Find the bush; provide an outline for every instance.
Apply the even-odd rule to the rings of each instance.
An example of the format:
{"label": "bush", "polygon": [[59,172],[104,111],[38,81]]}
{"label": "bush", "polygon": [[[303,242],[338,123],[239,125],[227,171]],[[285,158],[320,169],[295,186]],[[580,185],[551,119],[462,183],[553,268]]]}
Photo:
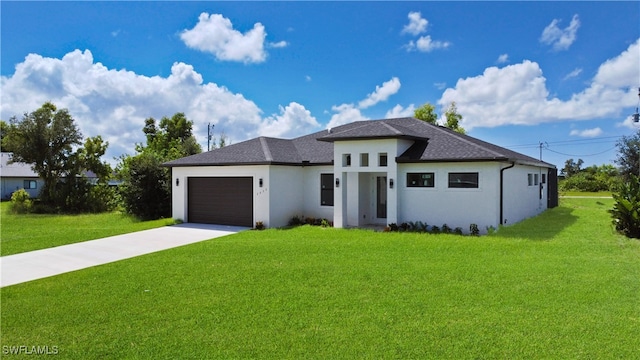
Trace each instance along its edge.
{"label": "bush", "polygon": [[470,224],[470,235],[475,236],[479,236],[480,234],[479,228],[477,224]]}
{"label": "bush", "polygon": [[255,227],[256,230],[263,230],[265,229],[265,225],[264,225],[263,221],[257,221]]}
{"label": "bush", "polygon": [[12,212],[21,214],[25,213],[29,213],[32,209],[33,203],[28,192],[23,189],[19,189],[12,194],[11,199],[11,208]]}
{"label": "bush", "polygon": [[629,181],[619,185],[617,191],[612,194],[614,201],[614,207],[609,211],[613,218],[613,223],[617,231],[630,238],[640,238],[640,189],[639,178],[634,175],[630,175]]}

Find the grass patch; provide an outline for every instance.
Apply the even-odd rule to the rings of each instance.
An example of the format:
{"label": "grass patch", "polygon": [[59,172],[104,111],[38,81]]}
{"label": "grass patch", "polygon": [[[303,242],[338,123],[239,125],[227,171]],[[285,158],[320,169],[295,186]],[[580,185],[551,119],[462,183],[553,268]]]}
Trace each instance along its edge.
{"label": "grass patch", "polygon": [[587,197],[611,197],[612,193],[608,191],[596,192],[591,192],[569,191],[561,191],[559,196],[571,196],[576,197],[574,196]]}
{"label": "grass patch", "polygon": [[476,237],[406,233],[378,233],[362,230],[327,229],[305,226],[287,230],[251,231],[2,289],[1,344],[57,346],[61,358],[295,358],[635,358],[640,351],[637,332],[640,327],[640,242],[614,234],[607,211],[612,205],[612,199],[562,199],[561,206],[535,218],[502,229],[492,236]]}
{"label": "grass patch", "polygon": [[140,221],[130,216],[118,212],[95,214],[69,215],[30,214],[11,214],[9,207],[11,202],[1,202],[0,207],[0,255],[3,256],[79,242],[169,225],[175,222],[171,219],[166,219],[151,221]]}

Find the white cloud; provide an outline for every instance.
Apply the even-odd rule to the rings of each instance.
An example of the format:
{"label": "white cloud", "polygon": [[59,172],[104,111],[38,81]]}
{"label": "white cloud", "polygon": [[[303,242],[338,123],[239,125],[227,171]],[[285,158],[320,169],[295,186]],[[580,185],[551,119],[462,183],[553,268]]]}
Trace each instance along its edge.
{"label": "white cloud", "polygon": [[410,41],[405,47],[408,51],[412,51],[417,50],[421,52],[430,52],[437,49],[444,49],[449,47],[452,43],[445,41],[436,41],[432,40],[431,35],[421,37],[416,41]]}
{"label": "white cloud", "polygon": [[508,54],[502,54],[498,57],[497,62],[497,63],[501,63],[499,64],[505,63],[509,61],[509,57]]}
{"label": "white cloud", "polygon": [[558,25],[561,20],[555,19],[544,29],[539,41],[547,45],[551,45],[555,51],[566,50],[574,43],[577,37],[577,31],[580,26],[580,20],[577,14],[573,16],[569,26],[561,30]]}
{"label": "white cloud", "polygon": [[369,119],[363,115],[360,110],[353,105],[355,104],[342,104],[337,106],[333,105],[332,109],[335,113],[331,118],[326,128],[332,128],[349,123],[356,121],[365,120]]}
{"label": "white cloud", "polygon": [[110,160],[124,153],[133,154],[135,145],[145,141],[142,129],[146,118],[153,117],[157,120],[164,116],[171,116],[177,112],[184,112],[187,118],[194,122],[194,135],[206,148],[206,124],[214,123],[216,132],[223,131],[233,143],[263,134],[277,136],[290,136],[307,133],[310,127],[319,127],[318,123],[302,105],[293,102],[280,109],[282,113],[262,119],[261,110],[254,102],[215,83],[205,83],[201,75],[190,65],[183,63],[173,63],[169,77],[147,77],[130,71],[110,69],[98,62],[94,62],[92,52],[76,50],[65,55],[62,59],[48,58],[35,54],[28,55],[23,62],[18,64],[13,75],[0,77],[0,117],[7,120],[13,116],[21,117],[24,113],[33,111],[49,100],[60,108],[68,108],[79,128],[85,137],[100,135],[110,143],[105,159]]}
{"label": "white cloud", "polygon": [[[264,49],[266,34],[264,26],[260,23],[256,23],[252,29],[243,34],[237,30],[233,29],[231,21],[219,14],[213,14],[203,13],[198,17],[198,22],[193,29],[181,31],[180,37],[188,47],[213,54],[220,60],[231,61],[241,61],[247,63],[257,63],[265,61],[267,55]],[[286,46],[286,42],[281,42],[277,44]]]}
{"label": "white cloud", "polygon": [[570,136],[577,136],[582,137],[591,138],[599,136],[603,134],[603,132],[601,128],[597,127],[597,128],[581,130],[577,130],[575,129],[570,132]]}
{"label": "white cloud", "polygon": [[259,130],[259,134],[265,136],[284,138],[292,138],[304,135],[320,129],[320,125],[317,121],[304,106],[295,102],[292,102],[285,107],[280,106],[280,114],[271,116],[266,118],[261,125]]}
{"label": "white cloud", "polygon": [[563,80],[567,80],[578,76],[582,73],[583,70],[581,68],[577,68],[575,69],[564,77]]}
{"label": "white cloud", "polygon": [[308,83],[309,82],[313,80],[312,79],[311,76],[307,75],[306,74],[305,79]]}
{"label": "white cloud", "polygon": [[268,47],[273,48],[283,48],[288,46],[289,44],[288,42],[284,41],[279,41],[281,42],[272,43],[268,43]]}
{"label": "white cloud", "polygon": [[386,113],[385,118],[390,119],[390,118],[394,118],[413,117],[414,115],[415,109],[415,105],[411,104],[408,106],[406,108],[398,104],[395,106]]}
{"label": "white cloud", "polygon": [[357,106],[352,103],[331,106],[334,113],[332,116],[326,128],[330,128],[356,121],[365,120],[370,119],[361,113],[361,110],[368,108],[382,101],[386,101],[390,96],[398,92],[401,86],[400,81],[396,76],[391,79],[383,83],[382,86],[376,86],[375,91],[367,95],[367,97],[359,102]]}
{"label": "white cloud", "polygon": [[626,108],[633,107],[637,102],[636,86],[635,82],[640,76],[640,38],[618,56],[603,63],[587,88],[564,101],[557,98],[551,98],[546,87],[546,80],[538,63],[527,61],[501,68],[493,67],[487,68],[482,75],[458,80],[454,88],[447,88],[438,102],[443,107],[455,100],[460,113],[464,116],[463,125],[467,130],[476,127],[492,127],[509,124],[531,125],[546,122],[596,119],[621,115]]}
{"label": "white cloud", "polygon": [[393,77],[392,79],[388,81],[383,83],[382,86],[376,86],[376,90],[370,94],[358,104],[360,109],[364,109],[372,106],[382,101],[386,101],[390,96],[398,92],[401,85],[399,80],[397,77]]}
{"label": "white cloud", "polygon": [[411,12],[408,14],[409,24],[405,25],[401,33],[408,33],[415,36],[425,32],[428,24],[428,21],[422,17],[420,12]]}

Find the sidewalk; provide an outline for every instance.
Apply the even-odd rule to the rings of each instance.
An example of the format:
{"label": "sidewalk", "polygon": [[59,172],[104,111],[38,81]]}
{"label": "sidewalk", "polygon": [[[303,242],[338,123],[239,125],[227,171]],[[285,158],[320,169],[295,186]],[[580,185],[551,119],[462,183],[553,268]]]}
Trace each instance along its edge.
{"label": "sidewalk", "polygon": [[95,266],[159,251],[189,244],[236,233],[248,228],[219,225],[194,224],[180,224],[110,237],[51,248],[0,257],[0,287],[4,287]]}

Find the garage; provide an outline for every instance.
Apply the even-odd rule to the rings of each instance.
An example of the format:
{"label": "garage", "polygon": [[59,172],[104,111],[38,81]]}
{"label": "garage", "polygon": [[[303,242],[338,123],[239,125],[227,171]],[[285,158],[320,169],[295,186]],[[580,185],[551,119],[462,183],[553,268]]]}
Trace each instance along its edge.
{"label": "garage", "polygon": [[253,227],[253,177],[188,177],[188,222]]}

